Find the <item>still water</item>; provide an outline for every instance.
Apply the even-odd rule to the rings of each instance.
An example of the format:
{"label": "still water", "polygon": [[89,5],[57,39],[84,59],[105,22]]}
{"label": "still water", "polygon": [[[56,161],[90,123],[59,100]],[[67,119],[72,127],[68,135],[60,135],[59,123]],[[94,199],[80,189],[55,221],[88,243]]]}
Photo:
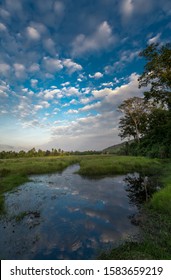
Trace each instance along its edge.
{"label": "still water", "polygon": [[6,217],[0,219],[0,259],[95,259],[103,249],[109,248],[138,233],[138,227],[130,223],[130,217],[138,212],[137,206],[131,203],[126,190],[125,176],[120,176],[97,179],[88,179],[74,173],[79,169],[79,165],[74,165],[69,167],[62,173],[58,173],[47,175],[38,175],[30,176],[31,181],[22,185],[14,192],[7,193],[5,199],[8,212]]}

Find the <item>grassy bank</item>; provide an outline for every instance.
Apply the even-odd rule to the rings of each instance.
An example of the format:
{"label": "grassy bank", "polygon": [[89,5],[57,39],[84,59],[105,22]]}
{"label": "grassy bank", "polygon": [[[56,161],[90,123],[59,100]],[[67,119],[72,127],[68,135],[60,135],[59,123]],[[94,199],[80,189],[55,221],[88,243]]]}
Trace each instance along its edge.
{"label": "grassy bank", "polygon": [[152,198],[149,202],[145,204],[142,210],[142,219],[140,224],[142,235],[142,242],[128,242],[118,247],[113,249],[109,252],[105,252],[101,254],[100,259],[120,259],[124,260],[131,259],[167,259],[171,260],[171,240],[170,236],[171,230],[171,162],[169,161],[162,164],[161,175],[161,181],[164,186],[160,191],[155,193]]}
{"label": "grassy bank", "polygon": [[142,228],[143,241],[140,243],[128,242],[121,246],[114,249],[107,253],[103,253],[100,258],[105,259],[171,259],[171,242],[170,238],[171,226],[171,220],[170,216],[171,212],[171,162],[160,161],[160,160],[141,157],[111,156],[112,155],[96,155],[92,156],[76,156],[54,157],[12,159],[4,160],[0,160],[0,211],[1,215],[5,211],[4,198],[3,196],[5,192],[12,190],[21,184],[28,181],[30,174],[38,174],[58,172],[63,170],[68,166],[75,163],[79,163],[80,167],[79,174],[85,176],[91,177],[102,176],[107,176],[121,174],[126,174],[130,172],[139,171],[145,174],[160,174],[164,187],[159,192],[155,193],[150,201],[144,205],[142,213],[141,230]]}
{"label": "grassy bank", "polygon": [[28,175],[35,174],[41,174],[57,172],[64,170],[68,166],[75,163],[79,163],[80,167],[79,174],[86,176],[103,176],[108,175],[127,174],[125,173],[141,170],[157,170],[160,168],[160,164],[158,160],[154,160],[141,157],[109,156],[111,155],[95,155],[93,156],[76,156],[54,157],[30,158],[4,159],[0,161],[0,212],[2,213],[4,210],[4,202],[3,195],[5,192],[10,191],[14,188],[28,181]]}
{"label": "grassy bank", "polygon": [[4,198],[3,196],[5,192],[13,190],[13,189],[22,184],[30,180],[28,176],[32,174],[43,174],[63,171],[66,167],[70,165],[78,162],[78,160],[74,157],[69,157],[69,156],[65,158],[61,157],[56,158],[52,157],[34,158],[6,159],[0,160],[0,212],[1,214],[5,211]]}
{"label": "grassy bank", "polygon": [[80,161],[80,167],[79,174],[85,176],[100,176],[126,174],[130,172],[140,171],[142,172],[149,173],[147,172],[154,174],[154,173],[158,173],[161,168],[161,164],[159,160],[155,159],[152,159],[141,157],[121,156],[103,155],[105,156],[85,157]]}

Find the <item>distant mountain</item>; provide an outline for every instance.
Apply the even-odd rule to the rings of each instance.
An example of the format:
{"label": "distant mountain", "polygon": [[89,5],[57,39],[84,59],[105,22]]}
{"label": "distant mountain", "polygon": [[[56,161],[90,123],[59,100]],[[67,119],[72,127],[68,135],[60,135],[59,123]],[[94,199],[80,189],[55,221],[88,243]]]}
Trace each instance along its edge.
{"label": "distant mountain", "polygon": [[13,151],[18,152],[22,150],[27,151],[30,149],[18,146],[12,146],[8,145],[0,144],[0,152],[5,151]]}
{"label": "distant mountain", "polygon": [[114,145],[104,149],[102,152],[105,153],[114,154],[118,154],[123,148],[124,150],[124,148],[126,144],[126,143],[130,143],[129,144],[133,142],[135,140],[129,140],[131,141],[126,141],[119,144]]}

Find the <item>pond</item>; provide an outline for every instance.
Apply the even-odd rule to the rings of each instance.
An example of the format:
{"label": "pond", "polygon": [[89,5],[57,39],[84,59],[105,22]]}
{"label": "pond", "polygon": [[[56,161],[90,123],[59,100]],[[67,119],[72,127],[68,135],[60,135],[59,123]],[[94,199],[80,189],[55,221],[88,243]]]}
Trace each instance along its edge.
{"label": "pond", "polygon": [[79,165],[73,165],[64,170],[62,173],[30,176],[30,182],[26,183],[19,187],[13,192],[6,193],[5,197],[5,201],[8,211],[5,217],[0,218],[0,255],[1,259],[95,259],[103,249],[109,248],[126,240],[130,237],[137,236],[139,231],[138,227],[131,223],[130,217],[138,212],[138,207],[130,201],[125,180],[126,176],[119,176],[94,179],[89,179],[74,173],[79,170]]}

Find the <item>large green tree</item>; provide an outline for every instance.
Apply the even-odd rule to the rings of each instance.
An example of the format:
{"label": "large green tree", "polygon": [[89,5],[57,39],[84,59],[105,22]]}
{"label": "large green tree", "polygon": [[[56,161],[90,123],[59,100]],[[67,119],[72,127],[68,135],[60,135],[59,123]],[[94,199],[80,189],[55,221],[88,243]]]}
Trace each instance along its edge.
{"label": "large green tree", "polygon": [[142,74],[139,79],[139,87],[147,87],[148,85],[149,90],[145,91],[144,95],[145,95],[146,100],[152,100],[155,102],[167,107],[167,109],[171,110],[171,44],[162,45],[156,44],[151,44],[145,49],[140,53],[140,56],[144,57],[146,61],[146,64],[144,68],[144,72]]}
{"label": "large green tree", "polygon": [[[146,87],[146,91],[144,93],[144,98],[140,98],[136,97],[125,100],[119,107],[124,116],[120,118],[119,126],[121,138],[129,138],[132,136],[137,141],[131,144],[133,148],[132,151],[136,151],[136,154],[140,154],[161,157],[171,157],[171,45],[169,44],[164,45],[152,44],[140,53],[146,60],[143,72],[139,79],[139,87]],[[138,145],[135,143],[138,142]]]}

